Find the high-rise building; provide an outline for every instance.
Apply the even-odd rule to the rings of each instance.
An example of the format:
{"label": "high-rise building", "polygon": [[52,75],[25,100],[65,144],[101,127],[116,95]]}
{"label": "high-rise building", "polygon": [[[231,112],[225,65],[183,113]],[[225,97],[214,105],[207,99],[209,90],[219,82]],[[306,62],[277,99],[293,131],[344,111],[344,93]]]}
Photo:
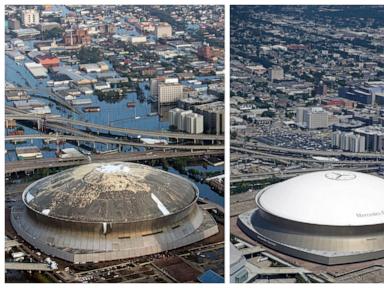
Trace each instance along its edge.
{"label": "high-rise building", "polygon": [[160,22],[155,28],[155,34],[157,38],[157,39],[162,38],[171,38],[172,36],[172,26],[169,24],[165,22]]}
{"label": "high-rise building", "polygon": [[171,126],[177,127],[178,122],[178,118],[179,118],[181,112],[185,110],[178,108],[173,108],[168,111],[168,121]]}
{"label": "high-rise building", "polygon": [[306,110],[304,112],[304,124],[305,122],[308,129],[313,129],[324,128],[328,127],[328,113],[322,109],[321,108],[317,109],[313,108],[314,109]]}
{"label": "high-rise building", "polygon": [[346,132],[336,131],[332,133],[332,146],[335,147],[342,149],[342,150],[357,153],[361,153],[366,151],[365,146],[365,137],[357,134],[355,134],[352,132]]}
{"label": "high-rise building", "polygon": [[158,86],[158,101],[159,105],[164,104],[169,104],[177,102],[177,100],[184,98],[183,89],[183,85],[179,83],[167,83],[163,82],[165,83],[159,83]]}
{"label": "high-rise building", "polygon": [[323,109],[324,108],[318,107],[310,107],[306,108],[302,107],[298,107],[296,111],[296,121],[297,125],[308,129],[315,129],[324,128],[328,127],[329,123],[328,122],[328,112]]}
{"label": "high-rise building", "polygon": [[164,76],[160,76],[156,78],[152,78],[150,81],[150,92],[151,96],[157,97],[158,95],[158,88],[159,84],[164,83],[169,84],[173,83],[174,84],[179,82],[178,78],[167,78]]}
{"label": "high-rise building", "polygon": [[173,126],[177,127],[178,130],[188,132],[186,133],[195,134],[199,134],[204,132],[204,118],[202,115],[195,113],[192,112],[192,110],[185,110],[178,108],[174,108],[170,110],[169,110],[168,114],[169,124]]}
{"label": "high-rise building", "polygon": [[8,22],[8,26],[10,30],[17,30],[21,28],[20,23],[21,22],[17,19],[9,19]]}
{"label": "high-rise building", "polygon": [[156,77],[158,78],[151,78],[150,83],[150,95],[154,97],[157,97],[158,95],[158,84],[160,80],[160,77]]}
{"label": "high-rise building", "polygon": [[296,123],[300,126],[302,126],[303,121],[304,117],[303,114],[304,116],[304,110],[307,108],[303,107],[297,107],[296,110]]}
{"label": "high-rise building", "polygon": [[349,150],[350,152],[359,153],[365,152],[365,138],[364,136],[356,135],[352,135],[354,136],[350,137]]}
{"label": "high-rise building", "polygon": [[193,113],[192,110],[183,110],[185,111],[181,111],[179,114],[177,125],[178,130],[183,131],[185,131],[186,124],[185,126],[186,119],[186,116],[189,114]]}
{"label": "high-rise building", "polygon": [[185,129],[184,127],[185,132],[192,134],[199,134],[204,132],[204,118],[202,115],[195,113],[190,113],[186,115],[185,116],[185,124],[184,122],[185,127]]}
{"label": "high-rise building", "polygon": [[367,151],[374,152],[384,152],[384,127],[382,126],[377,125],[373,125],[371,126],[367,126],[355,129],[354,133],[365,137],[365,147]]}
{"label": "high-rise building", "polygon": [[341,133],[343,132],[339,131],[336,131],[332,133],[332,146],[335,147],[339,148],[340,147],[340,143]]}
{"label": "high-rise building", "polygon": [[210,103],[196,106],[195,108],[195,112],[201,115],[203,115],[204,119],[204,132],[207,133],[217,134],[218,135],[224,133],[224,128],[225,124],[224,117],[224,102],[220,101]]}
{"label": "high-rise building", "polygon": [[40,22],[40,18],[39,13],[37,10],[33,9],[29,9],[22,11],[22,24],[27,27],[30,26],[34,26],[39,24]]}

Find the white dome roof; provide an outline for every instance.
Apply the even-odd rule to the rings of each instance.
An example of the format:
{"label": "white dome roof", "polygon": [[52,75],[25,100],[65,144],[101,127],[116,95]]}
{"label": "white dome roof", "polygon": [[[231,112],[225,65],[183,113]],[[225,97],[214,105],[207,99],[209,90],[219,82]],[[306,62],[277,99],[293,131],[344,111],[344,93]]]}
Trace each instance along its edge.
{"label": "white dome roof", "polygon": [[330,171],[324,171],[305,174],[270,186],[258,193],[256,197],[257,204],[262,210],[279,217],[294,221],[313,224],[337,226],[356,226],[380,224],[384,224],[384,179],[374,176],[357,172],[335,170]]}

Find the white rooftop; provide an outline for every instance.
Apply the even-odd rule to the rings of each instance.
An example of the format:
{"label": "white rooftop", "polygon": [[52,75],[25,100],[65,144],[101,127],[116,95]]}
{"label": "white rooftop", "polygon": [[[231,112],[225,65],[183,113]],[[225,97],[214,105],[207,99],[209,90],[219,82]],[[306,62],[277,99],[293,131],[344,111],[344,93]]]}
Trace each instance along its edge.
{"label": "white rooftop", "polygon": [[258,193],[256,199],[258,206],[265,211],[276,216],[294,221],[313,224],[339,226],[356,226],[380,224],[384,224],[384,179],[374,176],[357,172],[337,170],[330,170],[305,174],[270,186]]}

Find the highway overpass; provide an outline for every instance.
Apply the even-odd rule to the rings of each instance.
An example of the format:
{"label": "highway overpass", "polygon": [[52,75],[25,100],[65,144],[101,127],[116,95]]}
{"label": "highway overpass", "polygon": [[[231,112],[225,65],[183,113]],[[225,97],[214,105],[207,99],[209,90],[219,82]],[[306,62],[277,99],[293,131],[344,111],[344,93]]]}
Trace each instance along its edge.
{"label": "highway overpass", "polygon": [[12,106],[10,110],[6,105],[6,112],[9,112],[5,115],[5,119],[21,120],[34,121],[41,121],[41,123],[54,123],[72,127],[77,126],[90,129],[90,128],[95,129],[98,131],[103,131],[120,133],[125,135],[138,136],[143,136],[159,138],[170,138],[179,140],[180,139],[199,140],[224,141],[224,135],[204,134],[192,134],[175,132],[165,131],[152,131],[136,129],[116,127],[112,126],[98,124],[90,122],[78,120],[64,118],[56,115],[40,115],[21,113],[25,111],[18,111],[19,109],[12,108]]}
{"label": "highway overpass", "polygon": [[369,152],[362,153],[358,153],[335,151],[311,150],[292,148],[288,148],[277,146],[273,146],[260,143],[247,143],[234,140],[231,140],[231,149],[237,149],[242,148],[246,150],[251,153],[256,150],[260,151],[264,151],[272,153],[288,153],[295,154],[312,156],[335,157],[357,158],[362,159],[371,159],[384,160],[384,153],[367,153]]}
{"label": "highway overpass", "polygon": [[95,143],[99,143],[120,145],[124,145],[136,147],[156,148],[165,149],[170,149],[191,150],[189,151],[198,150],[223,150],[225,145],[199,145],[165,144],[148,144],[140,142],[127,141],[123,140],[91,135],[87,136],[60,135],[52,134],[26,134],[24,135],[19,135],[5,136],[5,141],[25,141],[29,140],[40,139],[50,141],[81,141]]}
{"label": "highway overpass", "polygon": [[121,153],[98,155],[96,154],[89,157],[76,157],[68,159],[54,158],[39,159],[14,161],[5,163],[5,173],[12,173],[26,171],[32,171],[37,169],[48,168],[68,167],[73,166],[91,163],[121,161],[140,161],[171,158],[182,157],[191,157],[209,155],[219,155],[223,154],[223,151],[212,150],[208,151],[201,150],[192,152],[186,151],[161,151]]}
{"label": "highway overpass", "polygon": [[33,263],[13,262],[5,262],[5,270],[17,270],[36,271],[52,271],[55,270],[51,268],[45,263]]}
{"label": "highway overpass", "polygon": [[248,182],[264,180],[274,177],[282,179],[286,179],[294,177],[303,174],[320,171],[331,170],[329,169],[335,170],[339,169],[346,170],[361,172],[375,172],[380,168],[377,166],[370,166],[368,167],[341,167],[328,168],[330,167],[324,168],[307,168],[290,170],[274,172],[267,172],[247,174],[237,175],[230,177],[230,183],[235,183]]}
{"label": "highway overpass", "polygon": [[310,154],[306,154],[305,156],[297,154],[294,156],[287,156],[279,154],[273,154],[274,151],[268,153],[250,149],[234,147],[232,145],[231,150],[232,150],[249,154],[253,154],[254,158],[265,159],[270,159],[287,164],[287,161],[304,162],[314,163],[329,164],[350,165],[354,164],[363,165],[377,165],[384,164],[384,159],[378,159],[370,157],[371,160],[338,160],[340,159],[334,160],[330,159],[322,161],[317,159],[311,158],[305,158]]}

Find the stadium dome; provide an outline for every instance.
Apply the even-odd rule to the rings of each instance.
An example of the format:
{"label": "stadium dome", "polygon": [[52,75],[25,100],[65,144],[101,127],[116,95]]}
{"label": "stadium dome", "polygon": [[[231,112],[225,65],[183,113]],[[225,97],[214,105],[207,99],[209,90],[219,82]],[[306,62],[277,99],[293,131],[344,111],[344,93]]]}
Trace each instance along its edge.
{"label": "stadium dome", "polygon": [[245,213],[239,216],[238,223],[246,234],[272,248],[293,256],[328,265],[348,263],[363,261],[384,257],[384,179],[374,176],[357,172],[337,170],[330,170],[305,174],[267,187],[256,194],[256,209]]}
{"label": "stadium dome", "polygon": [[94,262],[134,257],[161,252],[190,244],[210,236],[219,232],[216,223],[209,213],[200,209],[197,203],[199,192],[197,187],[187,179],[164,171],[140,164],[117,162],[82,165],[38,180],[25,189],[22,197],[23,203],[13,208],[11,214],[11,221],[18,234],[31,244],[47,254],[61,258],[71,262]]}

